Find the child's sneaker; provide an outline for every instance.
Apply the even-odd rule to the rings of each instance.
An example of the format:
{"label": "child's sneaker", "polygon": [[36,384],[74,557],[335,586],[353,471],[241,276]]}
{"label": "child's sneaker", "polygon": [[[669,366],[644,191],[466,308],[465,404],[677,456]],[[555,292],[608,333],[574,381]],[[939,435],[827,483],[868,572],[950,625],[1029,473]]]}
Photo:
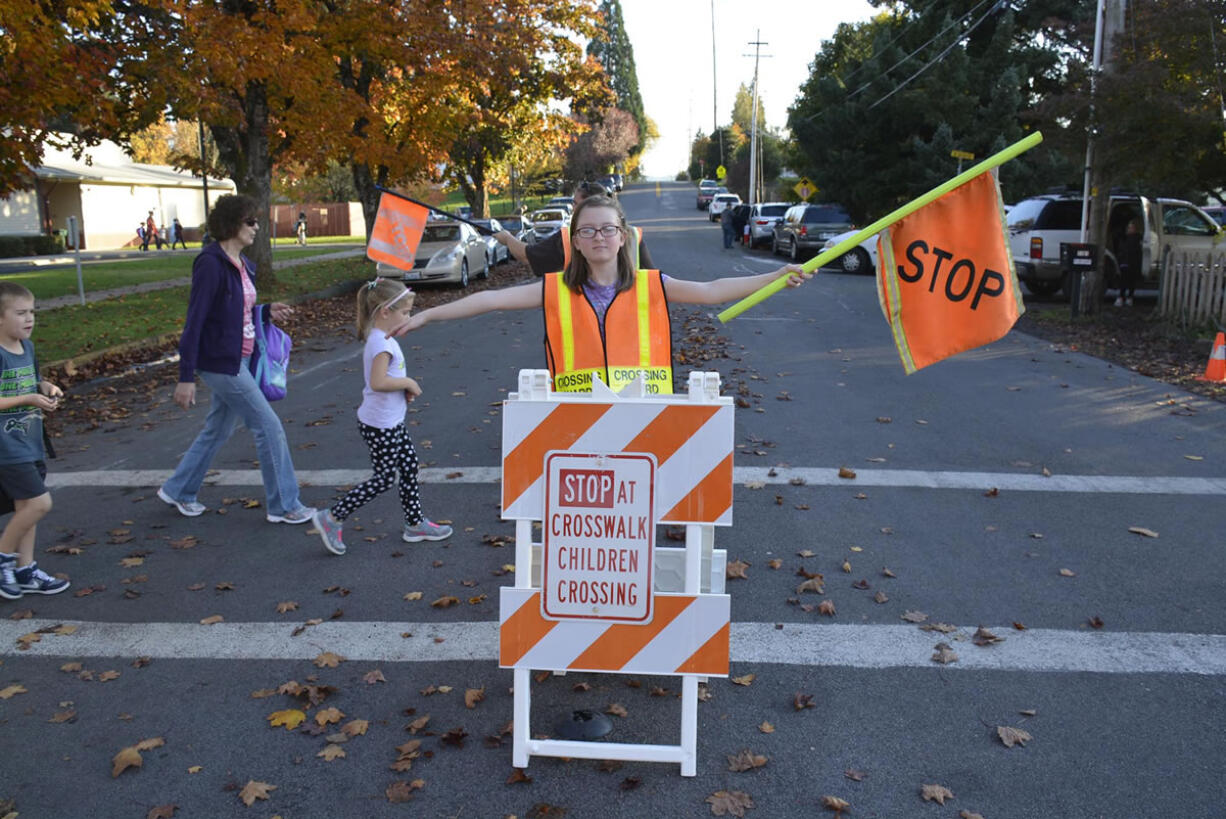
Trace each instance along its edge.
{"label": "child's sneaker", "polygon": [[39,569],[36,562],[15,570],[14,575],[22,594],[57,594],[67,589],[71,583],[67,580],[56,578]]}
{"label": "child's sneaker", "polygon": [[316,511],[313,516],[313,522],[324,543],[326,550],[335,555],[344,555],[347,551],[342,539],[342,523],[335,520],[330,511],[325,509]]}
{"label": "child's sneaker", "polygon": [[450,537],[453,531],[451,526],[434,523],[426,518],[417,524],[405,524],[402,537],[405,542],[438,541],[444,540]]}
{"label": "child's sneaker", "polygon": [[20,599],[22,595],[22,590],[15,576],[17,559],[15,555],[0,554],[0,597],[11,600]]}
{"label": "child's sneaker", "polygon": [[1120,307],[1124,306],[1124,301],[1123,297],[1118,297],[1114,302],[1114,307]]}
{"label": "child's sneaker", "polygon": [[278,515],[270,513],[266,515],[267,521],[271,523],[302,524],[312,520],[317,511],[314,507],[302,506],[297,509]]}
{"label": "child's sneaker", "polygon": [[194,501],[184,502],[175,499],[168,495],[163,488],[159,488],[157,492],[158,498],[168,504],[173,506],[183,515],[189,517],[199,516],[208,509],[202,504]]}

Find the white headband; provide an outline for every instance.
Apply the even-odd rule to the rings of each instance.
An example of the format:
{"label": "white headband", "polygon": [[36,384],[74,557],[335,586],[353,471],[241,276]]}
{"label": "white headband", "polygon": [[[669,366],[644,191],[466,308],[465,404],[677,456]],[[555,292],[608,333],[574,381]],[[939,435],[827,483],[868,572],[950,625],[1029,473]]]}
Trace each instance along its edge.
{"label": "white headband", "polygon": [[407,295],[414,294],[411,289],[406,287],[404,290],[388,301],[378,307],[376,311],[389,308]]}

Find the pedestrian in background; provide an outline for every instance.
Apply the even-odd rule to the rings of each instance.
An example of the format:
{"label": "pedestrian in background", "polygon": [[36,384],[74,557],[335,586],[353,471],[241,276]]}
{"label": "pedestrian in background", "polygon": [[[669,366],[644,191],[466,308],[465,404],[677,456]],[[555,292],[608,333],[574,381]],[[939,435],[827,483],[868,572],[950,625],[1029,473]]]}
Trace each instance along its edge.
{"label": "pedestrian in background", "polygon": [[0,597],[12,600],[27,594],[56,594],[69,588],[69,581],[51,576],[39,568],[34,558],[37,525],[52,509],[52,499],[44,484],[46,472],[42,413],[57,409],[63,391],[49,381],[39,379],[36,355],[30,338],[35,324],[35,301],[32,292],[16,282],[0,281],[0,420],[0,491],[12,505],[13,513],[0,536]]}
{"label": "pedestrian in background", "polygon": [[171,231],[171,250],[175,249],[176,245],[182,243],[183,249],[187,249],[182,226],[178,218],[174,218],[172,222]]}
{"label": "pedestrian in background", "polygon": [[150,241],[154,241],[157,249],[161,250],[162,241],[153,217],[154,211],[150,210],[145,223],[145,230],[144,245],[143,249],[147,250],[148,245]]}
{"label": "pedestrian in background", "polygon": [[1115,306],[1133,306],[1136,287],[1141,279],[1142,249],[1141,223],[1139,218],[1134,217],[1127,224],[1123,242],[1120,264],[1121,285],[1119,295],[1115,301]]}
{"label": "pedestrian in background", "polygon": [[737,240],[737,233],[735,225],[735,219],[732,204],[727,204],[720,215],[720,221],[723,239],[723,246],[725,250],[731,249]]}
{"label": "pedestrian in background", "polygon": [[[196,371],[211,391],[211,404],[202,429],[171,476],[158,490],[158,497],[187,517],[200,516],[207,508],[196,498],[213,459],[241,421],[250,430],[255,441],[266,498],[266,520],[274,523],[305,524],[316,510],[301,504],[296,476],[283,425],[253,376],[258,357],[255,342],[255,321],[262,321],[265,306],[256,304],[255,272],[241,251],[253,243],[258,229],[255,200],[241,195],[219,197],[208,217],[209,231],[216,241],[206,246],[194,260],[185,326],[179,344],[179,381],[174,392],[174,402],[186,410],[196,402]],[[286,304],[275,302],[267,306],[274,321],[286,321],[294,310]]]}
{"label": "pedestrian in background", "polygon": [[359,433],[369,448],[374,476],[353,488],[330,509],[316,512],[314,522],[327,550],[339,556],[346,553],[342,530],[343,523],[349,515],[392,487],[399,473],[399,497],[405,520],[402,538],[405,542],[438,541],[451,537],[452,527],[435,523],[424,517],[419,497],[418,460],[404,421],[407,405],[423,392],[417,382],[407,375],[403,353],[399,344],[390,334],[409,319],[415,295],[401,282],[393,279],[377,278],[359,287],[357,298],[357,335],[365,343],[363,354],[364,388],[362,402],[357,411]]}

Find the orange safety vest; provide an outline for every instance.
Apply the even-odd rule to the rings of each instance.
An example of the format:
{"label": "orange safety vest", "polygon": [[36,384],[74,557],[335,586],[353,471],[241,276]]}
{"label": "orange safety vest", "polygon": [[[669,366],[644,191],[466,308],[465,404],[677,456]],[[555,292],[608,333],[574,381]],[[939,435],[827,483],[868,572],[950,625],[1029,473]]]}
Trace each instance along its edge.
{"label": "orange safety vest", "polygon": [[[630,245],[630,254],[632,262],[637,270],[640,263],[640,247],[643,229],[629,225],[626,234],[626,240]],[[569,227],[565,227],[560,230],[563,253],[563,272],[569,264],[571,257],[571,240]]]}
{"label": "orange safety vest", "polygon": [[602,330],[595,310],[583,294],[576,294],[564,284],[560,273],[547,274],[542,281],[547,360],[556,392],[591,392],[592,378],[598,378],[615,391],[619,391],[642,373],[647,393],[668,394],[673,393],[671,331],[667,300],[659,270],[638,270],[631,289],[617,293],[607,309]]}

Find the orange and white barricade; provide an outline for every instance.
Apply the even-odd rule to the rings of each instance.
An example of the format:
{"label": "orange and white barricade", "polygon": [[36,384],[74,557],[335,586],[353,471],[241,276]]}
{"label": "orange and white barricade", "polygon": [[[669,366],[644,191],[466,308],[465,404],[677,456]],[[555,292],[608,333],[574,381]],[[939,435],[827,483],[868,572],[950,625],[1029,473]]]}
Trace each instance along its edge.
{"label": "orange and white barricade", "polygon": [[[674,762],[685,776],[696,775],[698,678],[729,675],[730,598],[723,593],[727,553],[713,548],[714,526],[731,526],[734,423],[732,398],[720,397],[718,373],[691,373],[688,395],[649,396],[632,384],[616,396],[597,381],[593,393],[551,393],[547,370],[521,370],[518,389],[503,406],[502,517],[516,521],[516,585],[500,590],[500,666],[514,669],[513,766],[524,768],[532,756]],[[529,723],[531,669],[682,676],[680,741],[676,746],[533,739]],[[686,532],[685,548],[654,547],[656,523],[683,524]],[[542,521],[541,543],[533,543],[533,522]]]}

